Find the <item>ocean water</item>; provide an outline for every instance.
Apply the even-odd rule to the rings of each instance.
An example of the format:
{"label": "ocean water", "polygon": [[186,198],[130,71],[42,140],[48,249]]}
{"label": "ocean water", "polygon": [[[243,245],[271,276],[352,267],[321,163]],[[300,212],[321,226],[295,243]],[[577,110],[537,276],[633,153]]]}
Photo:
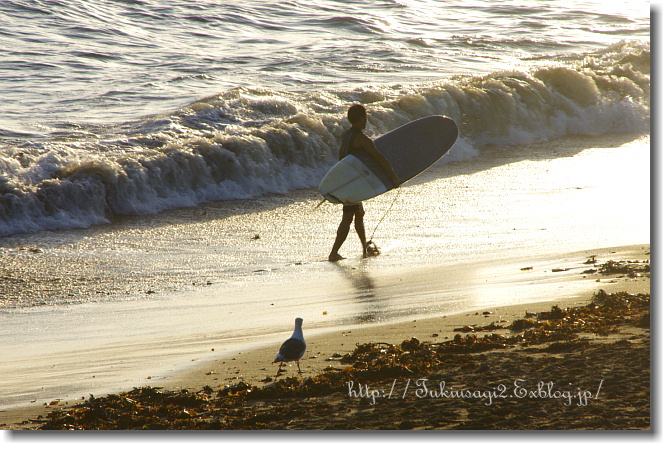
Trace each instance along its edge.
{"label": "ocean water", "polygon": [[167,1],[35,1],[9,0],[0,2],[0,236],[51,229],[80,228],[109,222],[116,215],[147,214],[214,201],[244,199],[314,187],[334,161],[340,133],[347,127],[343,113],[353,101],[367,104],[370,115],[368,133],[377,136],[422,115],[439,114],[455,118],[462,136],[446,158],[453,160],[472,158],[485,151],[579,135],[595,136],[616,133],[648,133],[650,128],[650,3],[646,2],[563,1],[478,1],[454,6],[450,2],[409,0],[284,2]]}

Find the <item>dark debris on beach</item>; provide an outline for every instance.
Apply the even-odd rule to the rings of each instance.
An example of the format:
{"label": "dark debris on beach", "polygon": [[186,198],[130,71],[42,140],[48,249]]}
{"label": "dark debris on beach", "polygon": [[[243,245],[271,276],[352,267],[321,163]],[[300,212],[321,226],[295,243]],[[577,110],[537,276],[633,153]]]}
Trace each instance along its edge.
{"label": "dark debris on beach", "polygon": [[[340,358],[342,367],[325,369],[321,374],[306,378],[289,377],[265,386],[255,386],[243,382],[220,388],[205,387],[200,391],[167,391],[153,387],[136,388],[129,392],[90,398],[81,404],[59,410],[33,421],[41,424],[40,430],[92,429],[101,430],[143,429],[148,430],[366,429],[450,429],[454,430],[587,429],[650,429],[650,294],[608,293],[600,289],[586,306],[563,309],[555,306],[549,311],[518,320],[502,328],[475,329],[438,343],[408,339],[398,345],[387,343],[363,343]],[[516,394],[520,385],[527,394],[523,396]]]}

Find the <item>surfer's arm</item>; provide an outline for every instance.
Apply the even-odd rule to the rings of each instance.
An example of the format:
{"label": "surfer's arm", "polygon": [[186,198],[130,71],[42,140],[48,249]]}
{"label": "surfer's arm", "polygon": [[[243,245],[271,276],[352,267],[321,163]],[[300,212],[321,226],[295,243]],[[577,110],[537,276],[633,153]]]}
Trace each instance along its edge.
{"label": "surfer's arm", "polygon": [[362,141],[360,146],[362,146],[366,152],[370,154],[379,164],[380,166],[390,174],[392,181],[395,187],[398,187],[401,183],[395,171],[386,158],[379,152],[374,143],[369,137],[363,134],[357,136],[357,141]]}

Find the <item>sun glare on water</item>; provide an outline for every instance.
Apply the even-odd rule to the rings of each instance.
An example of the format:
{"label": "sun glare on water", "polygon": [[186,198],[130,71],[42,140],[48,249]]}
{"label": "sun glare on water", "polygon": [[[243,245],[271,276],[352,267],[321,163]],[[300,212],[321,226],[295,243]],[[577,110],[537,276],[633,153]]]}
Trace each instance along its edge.
{"label": "sun glare on water", "polygon": [[606,14],[607,12],[620,14],[625,12],[631,20],[638,17],[648,17],[650,13],[650,1],[628,0],[619,0],[615,1],[601,0],[592,0],[590,1],[559,2],[562,4],[572,4],[573,7],[582,9],[586,11],[591,11]]}

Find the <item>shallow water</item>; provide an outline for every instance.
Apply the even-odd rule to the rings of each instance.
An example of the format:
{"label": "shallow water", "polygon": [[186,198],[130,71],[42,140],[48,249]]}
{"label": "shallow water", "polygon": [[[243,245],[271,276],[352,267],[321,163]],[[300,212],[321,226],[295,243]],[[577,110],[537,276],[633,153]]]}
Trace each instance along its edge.
{"label": "shallow water", "polygon": [[[439,164],[401,188],[366,202],[367,233],[380,246],[383,256],[374,264],[409,267],[472,260],[526,250],[564,251],[582,247],[602,247],[650,241],[650,139],[631,136],[613,136],[609,138],[573,138],[555,142],[511,148],[488,157]],[[316,208],[321,199],[315,190],[299,190],[286,195],[260,197],[253,200],[214,203],[147,216],[119,218],[110,224],[82,230],[64,230],[6,237],[1,241],[0,256],[6,271],[3,289],[5,308],[42,304],[71,303],[146,296],[146,292],[181,291],[232,280],[244,282],[276,273],[322,270],[338,223],[341,207],[326,203]],[[353,229],[341,253],[356,262],[362,250]]]}

